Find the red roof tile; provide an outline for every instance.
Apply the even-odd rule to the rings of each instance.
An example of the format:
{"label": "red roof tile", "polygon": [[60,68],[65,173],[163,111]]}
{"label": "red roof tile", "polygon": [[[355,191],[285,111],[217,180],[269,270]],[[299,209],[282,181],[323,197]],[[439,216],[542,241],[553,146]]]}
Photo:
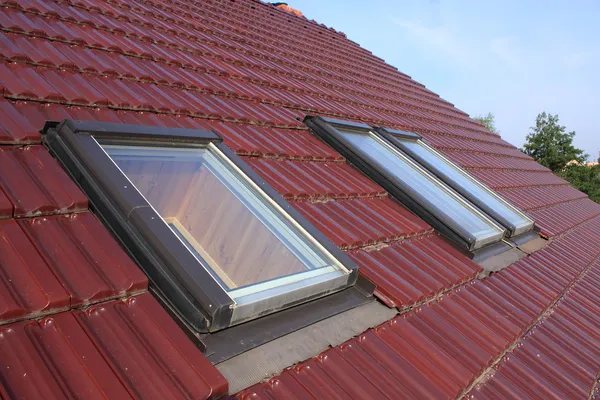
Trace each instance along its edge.
{"label": "red roof tile", "polygon": [[10,218],[13,214],[13,206],[9,199],[8,198],[0,188],[0,219],[5,218]]}
{"label": "red roof tile", "polygon": [[345,162],[324,162],[319,163],[246,157],[245,161],[255,170],[272,186],[285,197],[290,199],[329,200],[336,198],[371,197],[378,196],[386,196],[387,192]]}
{"label": "red roof tile", "polygon": [[57,163],[42,146],[28,146],[24,147],[0,147],[0,187],[11,201],[14,207],[14,215],[21,217],[78,211],[87,209],[88,202],[86,197],[70,179]]}
{"label": "red roof tile", "polygon": [[[585,397],[594,392],[597,379],[597,308],[600,207],[442,98],[335,31],[253,0],[187,2],[152,0],[110,2],[79,0],[56,2],[12,0],[0,9],[0,145],[38,144],[44,121],[69,118],[162,126],[213,129],[318,228],[360,264],[361,272],[376,284],[379,297],[403,310],[426,304],[238,395],[245,398],[443,398],[465,393],[479,397]],[[19,375],[0,368],[0,397],[64,398],[79,393],[109,397],[144,396],[160,392],[163,397],[203,397],[226,393],[226,383],[147,293],[130,300],[100,304],[83,311],[71,311],[41,320],[6,325],[0,334],[1,357]],[[87,200],[42,146],[0,147],[0,218],[19,217],[0,221],[0,288],[0,322],[128,295],[148,287],[143,276],[87,209]],[[421,133],[431,144],[534,218],[544,236],[555,238],[546,248],[483,280],[473,280],[481,269],[432,232],[432,228],[385,195],[384,191],[346,163],[339,154],[311,134],[301,122],[306,114],[321,114]],[[67,216],[34,216],[75,213]]]}
{"label": "red roof tile", "polygon": [[124,300],[97,305],[74,313],[82,327],[99,351],[111,366],[133,397],[140,398],[149,398],[158,396],[162,398],[207,398],[227,393],[227,382],[221,375],[200,352],[150,294],[147,293]]}
{"label": "red roof tile", "polygon": [[395,243],[378,250],[353,250],[348,254],[360,265],[362,274],[377,284],[378,289],[387,299],[391,300],[391,305],[401,309],[415,304],[432,297],[448,289],[473,279],[482,269],[466,258],[450,245],[434,233]]}
{"label": "red roof tile", "polygon": [[381,198],[349,199],[341,199],[334,201],[313,203],[293,201],[292,203],[300,212],[337,245],[343,248],[349,248],[369,246],[390,242],[430,232],[432,228],[413,214],[388,197]]}
{"label": "red roof tile", "polygon": [[587,194],[580,192],[567,184],[562,186],[549,186],[529,187],[501,190],[498,191],[501,196],[524,211],[534,211],[537,209],[544,208],[579,199],[586,198]]}
{"label": "red roof tile", "polygon": [[115,301],[94,306],[84,311],[74,311],[61,313],[36,321],[26,321],[0,327],[0,356],[3,361],[1,366],[0,395],[4,398],[34,398],[55,399],[74,398],[99,399],[152,398],[158,395],[164,398],[190,398],[203,399],[220,396],[227,393],[227,382],[183,333],[175,323],[151,296],[147,293],[119,301]]}
{"label": "red roof tile", "polygon": [[534,219],[538,225],[542,227],[541,233],[548,237],[552,237],[563,233],[581,224],[594,218],[600,214],[600,208],[598,204],[586,197],[578,200],[557,204],[550,207],[531,211],[530,214]]}
{"label": "red roof tile", "polygon": [[40,140],[40,135],[38,131],[26,117],[17,111],[12,103],[2,99],[0,102],[0,144],[17,144],[38,143]]}
{"label": "red roof tile", "polygon": [[[489,373],[489,380],[484,379],[472,390],[476,398],[517,398],[524,392],[535,398],[577,398],[593,389],[598,368],[593,355],[585,356],[600,344],[600,336],[595,333],[599,322],[595,316],[600,278],[600,241],[591,242],[586,239],[600,228],[600,217],[556,240],[550,245],[529,257],[484,280],[475,281],[435,301],[405,314],[335,348],[347,362],[337,362],[338,373],[350,376],[358,372],[389,398],[453,398],[470,390],[476,378]],[[331,350],[236,395],[244,400],[267,393],[273,399],[281,399],[299,382],[309,393],[311,389],[297,373],[305,367],[314,368]],[[326,373],[320,373],[321,385],[330,388],[337,388],[338,381]],[[549,334],[553,342],[538,350],[535,339]],[[570,360],[574,363],[585,363],[576,371],[568,367]],[[378,384],[382,376],[393,377],[384,385]],[[568,251],[576,245],[582,246],[575,254]],[[296,381],[291,384],[282,378],[289,375]],[[499,360],[498,373],[490,371]],[[531,392],[532,385],[542,391]],[[590,368],[584,370],[587,361]],[[378,374],[369,371],[372,367]]]}
{"label": "red roof tile", "polygon": [[88,398],[127,398],[131,397],[117,377],[79,325],[72,313],[62,313],[37,321],[26,321],[0,327],[0,353],[2,357],[2,379],[0,383],[0,394],[5,398],[31,398],[58,399],[83,397]]}
{"label": "red roof tile", "polygon": [[70,296],[71,306],[75,307],[110,298],[120,297],[147,289],[148,282],[146,277],[113,239],[108,232],[90,212],[19,220],[19,224],[27,234],[53,272],[58,277]]}
{"label": "red roof tile", "polygon": [[597,328],[600,323],[598,316],[598,282],[600,278],[600,262],[596,261],[587,271],[588,279],[578,282],[547,317],[539,321],[532,333],[523,339],[518,347],[508,356],[501,359],[484,383],[475,387],[471,393],[473,398],[508,397],[516,398],[522,396],[552,398],[589,398],[596,388],[600,340]]}
{"label": "red roof tile", "polygon": [[490,187],[497,190],[499,189],[525,187],[548,185],[566,185],[565,181],[549,171],[535,172],[519,170],[511,170],[505,169],[501,170],[485,169],[476,169],[468,171],[473,176],[485,183]]}
{"label": "red roof tile", "polygon": [[28,239],[15,220],[0,220],[0,324],[27,316],[34,316],[44,313],[69,308],[70,300],[68,293],[51,271],[37,252],[35,247]]}
{"label": "red roof tile", "polygon": [[461,150],[445,150],[444,154],[452,160],[467,169],[475,169],[479,168],[488,169],[510,169],[528,171],[548,172],[548,169],[530,158],[523,158],[524,154],[521,154],[520,157],[513,157],[511,161],[511,165],[507,165],[506,157],[496,154],[480,153]]}

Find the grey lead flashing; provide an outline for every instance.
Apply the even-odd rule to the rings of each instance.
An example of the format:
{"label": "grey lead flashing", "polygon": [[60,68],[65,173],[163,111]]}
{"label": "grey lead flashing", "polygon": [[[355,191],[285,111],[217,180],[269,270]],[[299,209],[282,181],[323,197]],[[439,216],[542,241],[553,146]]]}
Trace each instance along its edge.
{"label": "grey lead flashing", "polygon": [[488,258],[478,263],[487,273],[494,272],[498,272],[509,266],[513,264],[519,260],[527,256],[527,253],[523,252],[518,248],[513,248],[503,252],[494,256]]}
{"label": "grey lead flashing", "polygon": [[253,349],[216,365],[216,368],[228,379],[230,392],[234,393],[276,375],[288,367],[316,356],[329,348],[337,346],[356,336],[393,318],[397,313],[397,309],[391,309],[376,301],[368,303],[328,318]]}
{"label": "grey lead flashing", "polygon": [[517,246],[520,250],[530,255],[544,248],[549,245],[551,241],[543,238],[536,234],[537,237],[533,238],[526,242],[522,243]]}
{"label": "grey lead flashing", "polygon": [[[229,339],[234,336],[230,330],[233,301],[171,230],[141,194],[137,191],[105,152],[96,140],[113,144],[190,147],[203,147],[212,143],[273,201],[287,213],[310,235],[350,271],[347,283],[350,287],[337,293],[312,300],[289,309],[238,326],[243,343],[243,332],[251,327],[263,335],[247,342],[256,344],[277,337],[371,300],[374,286],[363,278],[354,286],[359,276],[358,267],[347,255],[331,242],[272,188],[239,157],[226,146],[219,135],[211,131],[179,129],[65,120],[46,123],[43,134],[43,142],[87,195],[92,209],[149,278],[152,289],[171,313],[196,337],[202,336],[210,346],[202,344],[218,357],[226,357],[231,348],[247,350],[249,345],[233,347]],[[213,337],[200,334],[222,330],[228,333]],[[276,315],[286,315],[285,324]],[[303,314],[298,309],[311,311]],[[271,326],[269,321],[279,321]]]}
{"label": "grey lead flashing", "polygon": [[494,255],[480,261],[474,260],[488,273],[500,271],[520,260],[542,249],[549,244],[549,241],[542,238],[534,232],[528,232],[514,239],[517,240],[509,242],[513,247],[503,252]]}
{"label": "grey lead flashing", "polygon": [[212,363],[217,364],[243,353],[251,349],[264,344],[317,322],[362,305],[375,301],[374,297],[370,295],[376,287],[365,278],[360,276],[356,285],[342,291],[317,299],[312,302],[301,304],[295,307],[283,310],[277,313],[214,333],[199,337],[205,349],[205,355]]}

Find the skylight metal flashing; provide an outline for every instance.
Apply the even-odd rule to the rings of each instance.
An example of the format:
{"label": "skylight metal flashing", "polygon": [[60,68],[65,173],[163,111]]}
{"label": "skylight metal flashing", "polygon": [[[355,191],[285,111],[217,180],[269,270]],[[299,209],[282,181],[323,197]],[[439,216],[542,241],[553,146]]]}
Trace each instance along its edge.
{"label": "skylight metal flashing", "polygon": [[[92,207],[150,278],[153,288],[169,309],[176,313],[193,332],[213,332],[256,318],[331,295],[330,303],[339,305],[322,311],[319,318],[358,305],[357,298],[369,299],[374,288],[369,283],[354,289],[358,276],[358,267],[349,257],[326,238],[294,209],[211,131],[179,129],[65,120],[59,124],[47,124],[43,140],[88,196]],[[303,325],[311,322],[310,316],[297,321]],[[361,295],[342,295],[351,289]],[[246,226],[254,228],[242,234]],[[288,328],[295,327],[293,320]]]}

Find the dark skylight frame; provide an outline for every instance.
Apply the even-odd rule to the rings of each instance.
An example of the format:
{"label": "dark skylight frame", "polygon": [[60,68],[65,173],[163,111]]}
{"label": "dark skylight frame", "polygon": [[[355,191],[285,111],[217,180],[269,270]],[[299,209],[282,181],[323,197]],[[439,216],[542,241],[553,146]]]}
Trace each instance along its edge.
{"label": "dark skylight frame", "polygon": [[533,220],[524,213],[503,199],[485,185],[470,175],[466,171],[429,145],[418,134],[384,128],[378,128],[375,130],[390,142],[419,163],[445,183],[451,187],[507,229],[509,238],[520,235],[532,230],[535,224]]}
{"label": "dark skylight frame", "polygon": [[[505,248],[511,248],[504,241],[506,230],[495,221],[438,178],[401,150],[394,146],[376,130],[365,124],[322,117],[312,117],[308,116],[304,121],[317,135],[339,152],[364,173],[387,190],[390,194],[447,237],[474,255],[486,248],[494,246]],[[435,186],[447,196],[460,204],[472,216],[478,215],[492,231],[497,232],[480,240],[465,228],[464,219],[459,219],[457,215],[453,218],[449,218],[440,205],[435,205],[430,193],[422,193],[413,187],[398,175],[399,170],[383,165],[385,154],[378,154],[376,159],[373,154],[368,154],[366,150],[357,146],[356,141],[348,137],[351,133],[366,135],[378,142],[382,149],[391,154],[412,171],[418,171],[419,176],[424,177],[423,181],[435,182]],[[404,133],[408,137],[414,139],[419,135]]]}
{"label": "dark skylight frame", "polygon": [[[278,310],[261,310],[257,313],[252,309],[236,314],[236,303],[208,271],[209,267],[199,260],[146,199],[107,154],[101,145],[144,146],[167,148],[204,149],[210,146],[216,149],[247,179],[258,188],[264,197],[273,203],[325,252],[342,265],[347,274],[343,284],[334,288],[294,293],[291,300],[278,309],[312,302],[324,304],[318,301],[327,295],[331,307],[318,315],[334,314],[357,305],[361,299],[371,298],[373,288],[371,283],[354,286],[358,278],[358,266],[342,251],[332,243],[261,178],[238,156],[225,145],[216,133],[209,131],[66,120],[58,124],[49,122],[44,131],[44,142],[89,197],[92,208],[105,224],[109,226],[120,241],[150,278],[151,285],[161,299],[196,332],[213,332]],[[303,316],[301,324],[311,324],[311,317]],[[354,294],[343,294],[351,290]],[[286,319],[291,319],[288,311]],[[288,321],[288,329],[293,329]]]}

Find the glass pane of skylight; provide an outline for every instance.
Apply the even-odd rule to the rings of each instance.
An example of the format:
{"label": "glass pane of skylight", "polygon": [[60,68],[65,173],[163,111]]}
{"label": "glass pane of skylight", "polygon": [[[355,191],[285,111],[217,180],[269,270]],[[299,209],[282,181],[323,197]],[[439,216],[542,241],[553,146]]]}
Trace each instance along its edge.
{"label": "glass pane of skylight", "polygon": [[205,265],[214,278],[238,304],[245,304],[297,289],[306,285],[319,284],[347,274],[347,270],[319,245],[282,210],[256,187],[214,146],[194,149],[104,145],[104,149],[133,184],[161,216],[186,247]]}
{"label": "glass pane of skylight", "polygon": [[[379,165],[404,184],[408,188],[421,196],[419,203],[448,226],[454,226],[475,238],[474,249],[499,240],[504,236],[504,230],[464,200],[451,189],[410,159],[374,134],[369,132],[352,131],[337,127],[338,131],[369,158],[371,162]],[[468,241],[468,236],[462,238]]]}
{"label": "glass pane of skylight", "polygon": [[399,137],[395,137],[401,144],[401,148],[425,166],[468,199],[508,228],[515,234],[524,232],[533,228],[533,221],[506,202],[499,198],[496,194],[469,175],[426,144],[420,140],[412,140]]}

